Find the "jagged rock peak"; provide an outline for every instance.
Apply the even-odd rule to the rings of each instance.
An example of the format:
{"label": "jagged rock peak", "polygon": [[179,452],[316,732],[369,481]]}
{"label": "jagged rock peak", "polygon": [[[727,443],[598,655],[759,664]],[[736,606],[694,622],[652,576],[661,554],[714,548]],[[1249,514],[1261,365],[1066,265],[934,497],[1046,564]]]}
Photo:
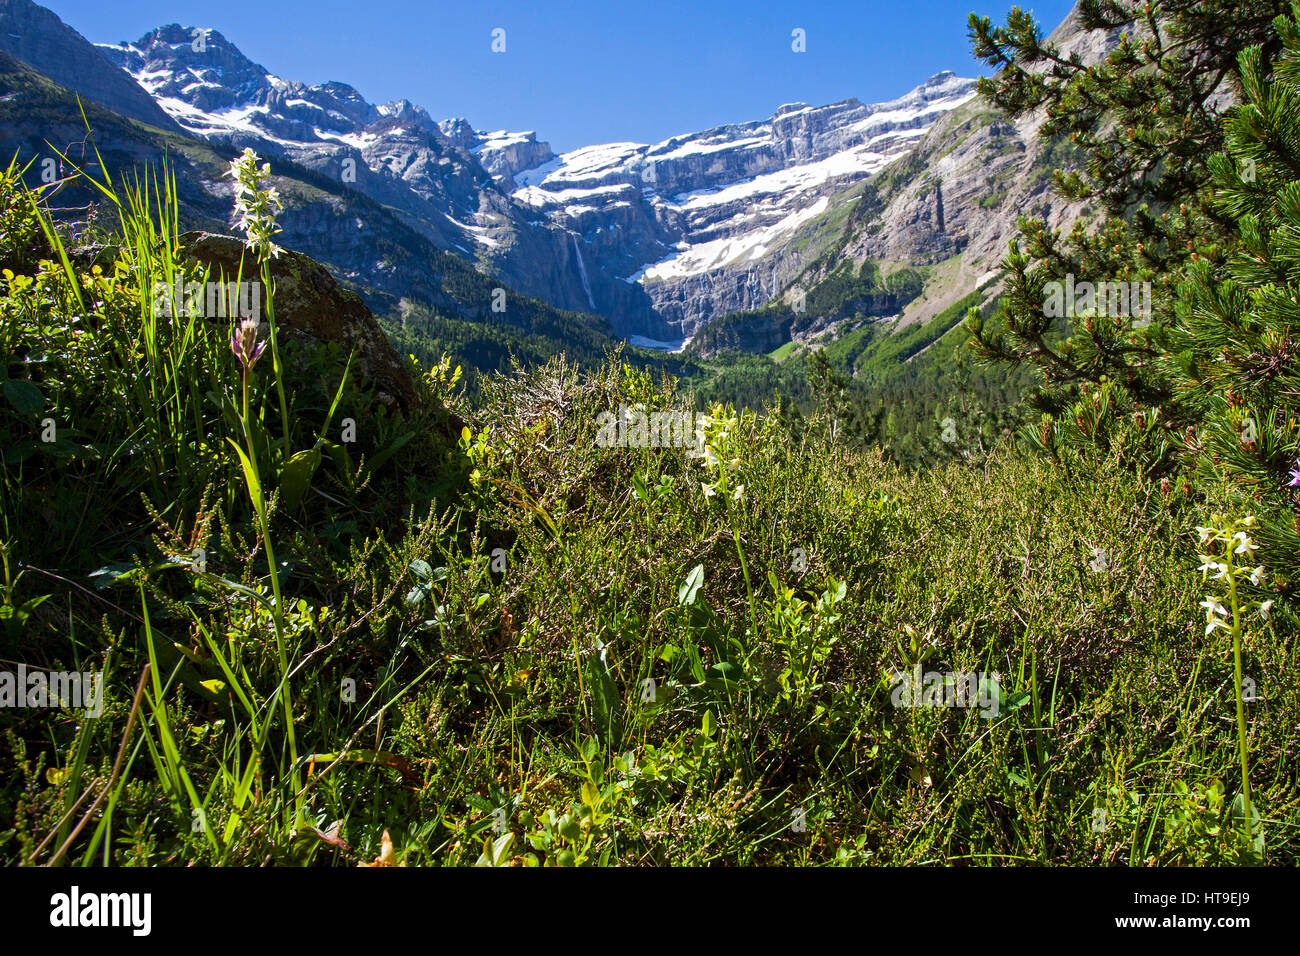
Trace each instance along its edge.
{"label": "jagged rock peak", "polygon": [[183,26],[174,22],[148,32],[133,43],[107,44],[98,47],[106,56],[135,77],[154,97],[175,99],[201,110],[222,109],[264,102],[273,85],[273,78],[265,68],[249,59],[219,31],[210,28]]}
{"label": "jagged rock peak", "polygon": [[458,117],[439,121],[438,126],[445,137],[454,145],[458,147],[468,149],[479,144],[478,134],[466,118]]}

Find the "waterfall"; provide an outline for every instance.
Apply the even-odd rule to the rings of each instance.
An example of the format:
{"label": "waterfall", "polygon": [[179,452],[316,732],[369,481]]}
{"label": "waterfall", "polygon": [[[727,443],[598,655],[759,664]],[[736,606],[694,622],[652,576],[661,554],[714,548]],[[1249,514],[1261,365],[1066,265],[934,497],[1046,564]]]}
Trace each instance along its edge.
{"label": "waterfall", "polygon": [[573,242],[580,278],[590,307],[593,312],[596,310],[584,261],[578,243],[578,237],[573,235]]}

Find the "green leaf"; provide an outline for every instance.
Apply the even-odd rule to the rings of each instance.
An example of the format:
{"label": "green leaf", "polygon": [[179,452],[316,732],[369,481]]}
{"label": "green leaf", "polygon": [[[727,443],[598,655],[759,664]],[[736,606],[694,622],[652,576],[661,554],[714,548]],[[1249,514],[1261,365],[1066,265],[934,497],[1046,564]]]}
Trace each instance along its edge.
{"label": "green leaf", "polygon": [[107,565],[91,572],[88,576],[95,585],[96,589],[100,590],[118,583],[124,579],[129,579],[138,569],[135,563],[123,562]]}
{"label": "green leaf", "polygon": [[318,446],[308,450],[295,453],[285,465],[280,474],[280,487],[281,499],[287,508],[296,511],[300,506],[310,486],[312,478],[321,461],[321,450]]}
{"label": "green leaf", "polygon": [[485,841],[484,851],[477,861],[475,866],[500,867],[507,866],[511,858],[511,850],[515,837],[513,833],[507,832],[497,837],[495,841]]}
{"label": "green leaf", "polygon": [[366,475],[373,475],[399,450],[417,434],[414,430],[401,436],[392,442],[384,449],[366,461]]}
{"label": "green leaf", "polygon": [[1028,692],[1016,692],[1005,697],[1000,705],[1000,710],[1013,711],[1021,707],[1030,700],[1031,696]]}
{"label": "green leaf", "polygon": [[[1264,831],[1261,822],[1257,801],[1252,799],[1250,806],[1251,849],[1258,853],[1262,853],[1265,845]],[[1233,826],[1239,833],[1243,828],[1245,820],[1245,806],[1244,795],[1239,792],[1234,798],[1231,805],[1229,815]]]}
{"label": "green leaf", "polygon": [[14,621],[21,625],[25,624],[31,613],[52,595],[47,594],[32,598],[17,607],[10,605],[0,605],[0,619],[7,622]]}
{"label": "green leaf", "polygon": [[446,568],[439,568],[436,574],[426,561],[419,559],[415,559],[408,565],[408,569],[416,579],[417,583],[407,594],[405,600],[407,604],[413,605],[422,602],[432,591],[434,583],[446,577]]}
{"label": "green leaf", "polygon": [[98,449],[90,445],[80,445],[61,437],[52,443],[41,442],[37,447],[40,452],[53,458],[69,460],[79,458],[99,461],[102,457]]}
{"label": "green leaf", "polygon": [[576,843],[580,841],[582,837],[582,833],[580,825],[573,819],[566,814],[561,820],[557,828],[561,836],[571,843]]}
{"label": "green leaf", "polygon": [[698,592],[704,583],[704,566],[700,564],[694,567],[688,575],[684,583],[679,587],[678,596],[679,605],[689,605],[694,603]]}
{"label": "green leaf", "polygon": [[466,803],[469,807],[482,813],[489,814],[493,812],[495,808],[490,801],[477,794],[469,794],[464,797]]}
{"label": "green leaf", "polygon": [[256,467],[244,451],[233,439],[227,438],[228,442],[234,449],[239,457],[245,476],[251,501],[260,518],[265,521],[266,516],[261,485],[257,475]]}
{"label": "green leaf", "polygon": [[7,466],[16,465],[30,457],[38,451],[40,445],[34,440],[25,440],[0,452],[0,462]]}
{"label": "green leaf", "polygon": [[318,435],[317,448],[323,443],[335,413],[342,399],[351,368],[353,358],[356,351],[355,346],[351,354],[350,353],[336,393]]}
{"label": "green leaf", "polygon": [[596,730],[602,740],[614,746],[622,745],[622,732],[620,714],[621,699],[603,651],[585,655],[586,687],[591,699],[592,715]]}
{"label": "green leaf", "polygon": [[39,414],[45,407],[45,398],[42,392],[28,380],[13,379],[5,382],[3,388],[5,397],[12,406],[21,413],[32,415]]}
{"label": "green leaf", "polygon": [[732,690],[739,688],[744,678],[744,671],[733,662],[723,661],[708,668],[706,672],[705,684],[713,689]]}

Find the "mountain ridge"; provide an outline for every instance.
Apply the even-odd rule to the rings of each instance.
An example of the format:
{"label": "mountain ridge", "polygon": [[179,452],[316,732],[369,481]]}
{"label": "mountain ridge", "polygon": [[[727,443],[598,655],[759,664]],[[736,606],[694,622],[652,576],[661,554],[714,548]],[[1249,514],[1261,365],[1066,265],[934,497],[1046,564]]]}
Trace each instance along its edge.
{"label": "mountain ridge", "polygon": [[392,207],[441,249],[459,251],[489,274],[558,307],[601,314],[624,336],[681,341],[720,315],[767,302],[800,259],[782,257],[782,248],[798,227],[838,203],[834,194],[868,177],[901,154],[938,116],[973,96],[973,81],[943,71],[895,100],[867,105],[854,98],[822,106],[787,102],[767,118],[685,133],[654,144],[592,144],[557,156],[535,131],[482,131],[461,117],[437,121],[409,100],[370,105],[349,85],[336,82],[308,85],[282,79],[246,57],[220,31],[168,24],[131,43],[101,44],[100,49],[139,83],[180,126],[199,136],[282,156],[327,174],[349,176],[348,184]]}

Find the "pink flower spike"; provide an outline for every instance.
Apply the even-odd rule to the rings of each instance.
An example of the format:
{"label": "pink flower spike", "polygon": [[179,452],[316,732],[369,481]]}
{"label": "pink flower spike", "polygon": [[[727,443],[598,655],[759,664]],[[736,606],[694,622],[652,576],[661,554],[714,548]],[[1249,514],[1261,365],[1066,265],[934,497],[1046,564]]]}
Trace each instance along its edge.
{"label": "pink flower spike", "polygon": [[258,342],[258,321],[249,316],[242,321],[231,338],[231,345],[232,351],[236,357],[244,366],[246,370],[252,367],[260,357],[264,350],[266,345],[265,341]]}

